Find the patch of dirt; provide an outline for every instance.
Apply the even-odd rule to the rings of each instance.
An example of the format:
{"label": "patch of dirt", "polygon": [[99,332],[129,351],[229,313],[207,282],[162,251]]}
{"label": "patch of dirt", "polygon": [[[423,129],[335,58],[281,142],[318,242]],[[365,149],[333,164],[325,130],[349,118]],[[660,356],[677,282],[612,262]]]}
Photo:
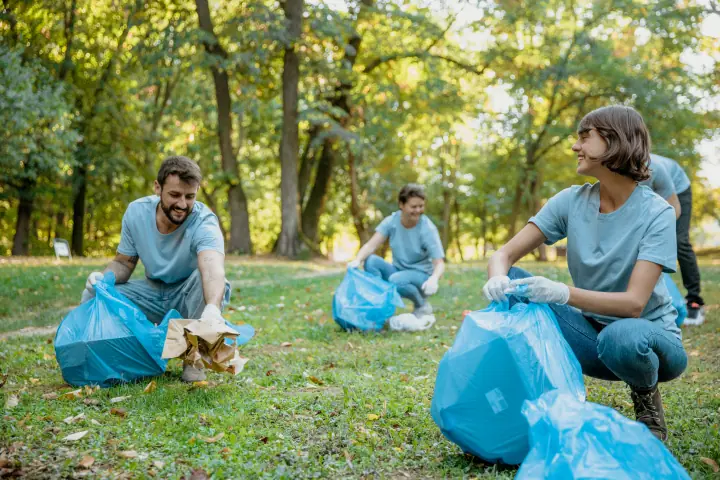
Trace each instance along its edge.
{"label": "patch of dirt", "polygon": [[40,327],[26,327],[19,330],[2,333],[0,333],[0,340],[11,337],[21,336],[23,337],[27,336],[42,335],[54,335],[59,325],[52,325],[54,326]]}

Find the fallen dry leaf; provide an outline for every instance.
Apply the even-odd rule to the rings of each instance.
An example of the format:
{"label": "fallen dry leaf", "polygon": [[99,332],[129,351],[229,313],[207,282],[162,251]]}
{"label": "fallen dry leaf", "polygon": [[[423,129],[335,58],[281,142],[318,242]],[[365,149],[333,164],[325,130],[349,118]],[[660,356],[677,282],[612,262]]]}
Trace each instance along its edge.
{"label": "fallen dry leaf", "polygon": [[282,347],[288,347],[292,346],[292,343],[290,342],[283,342],[279,345]]}
{"label": "fallen dry leaf", "polygon": [[60,397],[62,399],[73,400],[82,398],[82,391],[81,389],[77,389],[72,391],[61,394]]}
{"label": "fallen dry leaf", "polygon": [[81,431],[67,436],[62,439],[64,441],[75,441],[79,440],[88,434],[88,431]]}
{"label": "fallen dry leaf", "polygon": [[153,380],[148,383],[148,384],[144,389],[144,393],[150,393],[154,392],[157,388],[157,385],[155,380]]}
{"label": "fallen dry leaf", "polygon": [[82,468],[87,469],[89,468],[93,465],[95,461],[94,457],[87,455],[86,455],[78,462],[78,466]]}
{"label": "fallen dry leaf", "polygon": [[219,452],[223,455],[230,455],[232,452],[231,448],[225,447]]}
{"label": "fallen dry leaf", "polygon": [[269,370],[266,372],[266,376],[270,376],[274,374],[276,372],[273,370]]}
{"label": "fallen dry leaf", "polygon": [[352,469],[354,468],[351,459],[352,461],[352,457],[351,455],[347,450],[343,450],[344,456],[346,460],[346,462],[350,469]]}
{"label": "fallen dry leaf", "polygon": [[324,382],[316,377],[311,375],[308,378],[310,381],[318,385],[324,385]]}
{"label": "fallen dry leaf", "polygon": [[90,422],[92,425],[99,426],[101,425],[101,423],[95,419],[91,419]]}
{"label": "fallen dry leaf", "polygon": [[58,398],[58,394],[55,392],[50,392],[52,393],[47,393],[42,395],[42,398],[46,400],[54,400]]}
{"label": "fallen dry leaf", "polygon": [[68,417],[63,420],[65,423],[70,424],[75,423],[85,418],[85,414],[84,413],[80,413],[79,415],[73,416]]}
{"label": "fallen dry leaf", "polygon": [[6,374],[0,374],[0,388],[1,388],[6,384],[8,377],[8,375]]}
{"label": "fallen dry leaf", "polygon": [[207,381],[200,381],[198,382],[193,382],[191,388],[191,389],[196,388],[205,388],[209,386],[209,382]]}
{"label": "fallen dry leaf", "polygon": [[712,459],[704,457],[700,457],[700,460],[704,463],[711,467],[711,468],[715,474],[716,473],[720,472],[720,467],[716,461]]}
{"label": "fallen dry leaf", "polygon": [[210,478],[209,476],[204,470],[200,469],[194,469],[196,470],[192,470],[192,472],[189,478],[189,480],[209,480]]}
{"label": "fallen dry leaf", "polygon": [[111,414],[114,415],[124,418],[127,416],[127,412],[125,409],[121,408],[117,408],[113,407],[110,411]]}
{"label": "fallen dry leaf", "polygon": [[132,450],[127,450],[129,451],[119,451],[117,455],[123,458],[130,459],[136,458],[138,455],[136,451]]}
{"label": "fallen dry leaf", "polygon": [[43,355],[43,359],[46,360],[51,360],[55,358],[54,356],[46,353],[44,354]]}
{"label": "fallen dry leaf", "polygon": [[100,401],[96,399],[93,399],[87,398],[83,400],[84,405],[95,406],[100,404]]}
{"label": "fallen dry leaf", "polygon": [[36,378],[30,378],[29,380],[31,384],[37,384],[40,380]]}
{"label": "fallen dry leaf", "polygon": [[693,350],[689,352],[689,355],[692,357],[698,357],[700,354],[701,353],[697,350]]}
{"label": "fallen dry leaf", "polygon": [[161,461],[153,461],[153,464],[156,468],[161,469],[165,466],[165,462]]}
{"label": "fallen dry leaf", "polygon": [[111,405],[112,404],[121,402],[130,398],[132,397],[130,396],[121,396],[119,397],[115,397],[110,400]]}
{"label": "fallen dry leaf", "polygon": [[88,396],[92,395],[94,391],[93,388],[87,385],[85,386],[84,387],[84,392],[86,396]]}
{"label": "fallen dry leaf", "polygon": [[205,437],[199,436],[199,438],[203,441],[207,443],[214,443],[218,441],[224,437],[225,434],[226,433],[222,432],[213,437]]}
{"label": "fallen dry leaf", "polygon": [[374,421],[379,419],[380,417],[378,415],[374,414],[367,414],[368,421],[369,420]]}
{"label": "fallen dry leaf", "polygon": [[7,397],[5,404],[5,408],[10,409],[16,407],[19,403],[19,399],[17,395],[12,394]]}

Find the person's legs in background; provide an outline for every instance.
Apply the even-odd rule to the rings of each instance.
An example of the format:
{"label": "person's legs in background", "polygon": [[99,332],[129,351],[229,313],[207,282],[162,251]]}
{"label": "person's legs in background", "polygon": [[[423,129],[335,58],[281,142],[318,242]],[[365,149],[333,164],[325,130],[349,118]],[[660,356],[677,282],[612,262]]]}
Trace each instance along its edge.
{"label": "person's legs in background", "polygon": [[701,279],[696,257],[690,242],[689,232],[692,210],[692,187],[678,194],[681,209],[681,214],[676,223],[677,249],[677,255],[684,286],[687,291],[686,299],[688,311],[688,315],[684,323],[690,325],[698,325],[704,323],[704,302],[700,295],[700,285]]}
{"label": "person's legs in background", "polygon": [[415,270],[402,270],[392,274],[387,281],[397,285],[398,291],[402,298],[406,298],[412,301],[414,306],[414,314],[418,317],[432,314],[432,308],[430,304],[423,296],[421,290],[422,284],[430,277],[426,273]]}
{"label": "person's legs in background", "polygon": [[386,261],[377,255],[372,254],[365,260],[364,267],[365,271],[373,275],[380,277],[384,280],[389,281],[390,276],[398,271],[396,267]]}

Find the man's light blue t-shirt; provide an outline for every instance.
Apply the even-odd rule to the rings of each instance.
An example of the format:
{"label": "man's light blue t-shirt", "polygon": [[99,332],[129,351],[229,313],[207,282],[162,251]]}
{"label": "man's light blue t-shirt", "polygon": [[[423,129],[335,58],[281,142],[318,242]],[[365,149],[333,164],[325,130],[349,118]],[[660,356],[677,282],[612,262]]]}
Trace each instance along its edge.
{"label": "man's light blue t-shirt", "polygon": [[646,186],[647,186],[664,199],[667,199],[671,196],[676,193],[674,184],[672,178],[665,165],[659,162],[651,161],[649,168],[650,170],[650,178],[639,183]]}
{"label": "man's light blue t-shirt", "polygon": [[158,231],[156,220],[156,211],[160,198],[154,195],[141,198],[132,202],[123,216],[121,238],[117,253],[129,256],[138,256],[144,265],[147,278],[170,284],[185,280],[197,269],[197,254],[205,250],[214,250],[224,254],[224,241],[216,215],[210,209],[200,202],[196,201],[191,212],[183,223],[174,231],[168,234],[163,234]]}
{"label": "man's light blue t-shirt", "polygon": [[[629,198],[618,210],[608,213],[600,213],[600,183],[569,187],[550,199],[537,215],[528,220],[539,228],[547,239],[546,244],[551,245],[567,236],[567,258],[569,270],[575,287],[588,290],[602,292],[626,292],[634,266],[639,259],[659,264],[664,272],[673,273],[676,268],[676,242],[674,210],[668,203],[645,186],[637,186]],[[661,323],[664,329],[680,337],[680,331],[675,322],[677,314],[661,275],[641,315],[645,319]],[[605,325],[620,318],[582,312]]]}
{"label": "man's light blue t-shirt", "polygon": [[675,193],[679,194],[684,192],[692,185],[689,178],[679,163],[669,158],[654,154],[651,154],[651,167],[653,163],[655,163],[663,165],[669,174],[673,182]]}
{"label": "man's light blue t-shirt", "polygon": [[408,229],[401,224],[401,212],[397,211],[384,219],[375,230],[389,239],[393,260],[393,265],[400,270],[419,270],[431,276],[433,270],[432,259],[444,259],[444,251],[437,228],[427,216],[422,215],[415,227]]}

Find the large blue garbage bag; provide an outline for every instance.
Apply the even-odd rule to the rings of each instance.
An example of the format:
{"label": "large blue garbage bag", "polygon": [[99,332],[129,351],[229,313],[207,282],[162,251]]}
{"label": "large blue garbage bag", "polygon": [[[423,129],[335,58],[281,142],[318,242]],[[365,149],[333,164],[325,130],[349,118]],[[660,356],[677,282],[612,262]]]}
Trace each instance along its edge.
{"label": "large blue garbage bag", "polygon": [[431,409],[432,417],[445,436],[465,451],[492,463],[519,464],[529,451],[527,422],[520,412],[524,400],[537,398],[546,392],[557,388],[582,400],[586,396],[580,365],[558,328],[553,312],[547,305],[518,303],[508,310],[508,304],[492,303],[487,309],[468,313],[453,345],[440,362]]}
{"label": "large blue garbage bag", "polygon": [[672,278],[669,274],[663,272],[662,276],[667,289],[671,297],[673,306],[677,310],[678,314],[676,320],[676,324],[679,326],[683,324],[688,312],[685,300]]}
{"label": "large blue garbage bag", "polygon": [[333,318],[345,330],[377,331],[382,329],[386,321],[394,314],[396,307],[403,307],[404,305],[395,285],[376,276],[355,268],[350,268],[334,295],[332,305]]}
{"label": "large blue garbage bag", "polygon": [[526,401],[521,411],[530,424],[531,450],[517,473],[516,480],[554,479],[559,480],[588,479],[637,480],[678,479],[690,479],[689,475],[663,444],[641,423],[628,419],[611,408],[587,402],[581,402],[572,396],[559,391],[552,391],[533,401]]}
{"label": "large blue garbage bag", "polygon": [[165,371],[167,362],[161,358],[170,314],[157,326],[150,322],[138,307],[114,288],[115,276],[110,271],[95,285],[96,296],[74,309],[62,320],[55,338],[55,353],[65,381],[75,386],[94,385],[106,387],[144,377],[160,375]]}

